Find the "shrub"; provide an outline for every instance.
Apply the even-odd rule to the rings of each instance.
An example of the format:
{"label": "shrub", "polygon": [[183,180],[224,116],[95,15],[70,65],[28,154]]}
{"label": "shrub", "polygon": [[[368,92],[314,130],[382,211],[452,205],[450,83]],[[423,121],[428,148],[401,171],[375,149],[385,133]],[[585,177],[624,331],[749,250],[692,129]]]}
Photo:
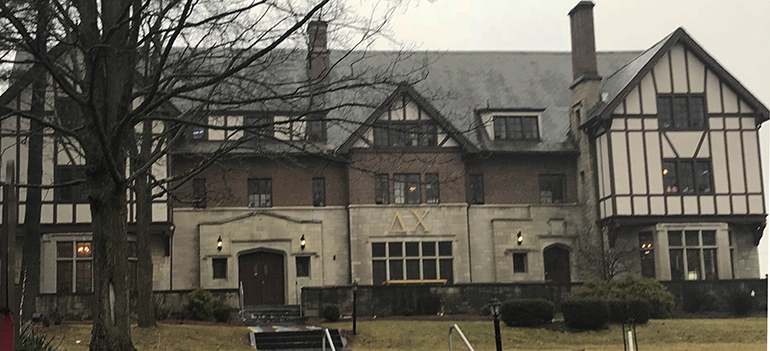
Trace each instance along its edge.
{"label": "shrub", "polygon": [[716,303],[716,298],[712,295],[706,292],[705,290],[698,287],[690,286],[685,286],[683,289],[683,302],[682,309],[686,312],[693,313],[713,310]]}
{"label": "shrub", "polygon": [[501,318],[506,325],[511,326],[533,326],[548,323],[554,318],[554,304],[548,300],[542,299],[515,299],[504,302],[501,307]]}
{"label": "shrub", "polygon": [[339,308],[335,305],[327,305],[325,306],[324,306],[321,312],[321,317],[330,322],[334,322],[338,321],[340,317],[340,313]]}
{"label": "shrub", "polygon": [[213,303],[214,305],[213,295],[207,290],[200,288],[194,290],[187,295],[187,303],[185,307],[185,317],[194,320],[210,320],[213,316]]}
{"label": "shrub", "polygon": [[56,351],[56,348],[51,344],[52,339],[50,339],[44,334],[35,331],[28,325],[20,332],[18,344],[13,349],[17,351]]}
{"label": "shrub", "polygon": [[674,296],[659,282],[650,278],[631,276],[627,276],[623,278],[609,281],[590,281],[585,283],[581,288],[579,292],[579,296],[585,298],[596,298],[608,301],[613,299],[620,300],[644,300],[648,302],[651,308],[650,313],[650,318],[670,318],[672,314],[674,306]]}
{"label": "shrub", "polygon": [[730,309],[732,313],[736,315],[741,316],[745,315],[753,309],[754,305],[754,299],[748,291],[742,290],[733,290],[728,294],[727,298],[727,302]]}
{"label": "shrub", "polygon": [[609,300],[608,305],[610,309],[610,321],[616,323],[628,323],[643,324],[648,322],[650,318],[650,312],[651,308],[649,303],[645,300],[637,299],[630,299],[628,300]]}
{"label": "shrub", "polygon": [[216,321],[222,323],[226,323],[230,321],[231,315],[231,307],[226,303],[217,299],[213,304],[212,308],[212,312],[213,316]]}
{"label": "shrub", "polygon": [[599,329],[604,327],[608,324],[610,316],[610,310],[607,301],[595,298],[575,298],[563,302],[561,308],[565,321],[569,327],[580,329]]}

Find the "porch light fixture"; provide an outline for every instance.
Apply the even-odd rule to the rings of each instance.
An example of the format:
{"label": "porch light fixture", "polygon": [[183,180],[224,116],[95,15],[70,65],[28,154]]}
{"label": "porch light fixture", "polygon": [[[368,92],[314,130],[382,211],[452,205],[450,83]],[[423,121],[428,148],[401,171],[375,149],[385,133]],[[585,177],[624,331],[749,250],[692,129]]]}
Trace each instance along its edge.
{"label": "porch light fixture", "polygon": [[501,337],[499,324],[500,320],[499,318],[500,314],[500,308],[502,304],[497,298],[493,296],[493,298],[489,301],[488,305],[492,314],[494,318],[494,325],[495,337],[496,351],[502,351]]}
{"label": "porch light fixture", "polygon": [[517,243],[518,245],[522,245],[523,241],[523,237],[521,231],[519,231],[517,235]]}
{"label": "porch light fixture", "polygon": [[220,251],[222,250],[223,246],[223,242],[221,236],[219,236],[217,242],[217,250]]}
{"label": "porch light fixture", "polygon": [[304,250],[306,245],[306,242],[304,234],[303,234],[300,239],[300,246],[301,250]]}

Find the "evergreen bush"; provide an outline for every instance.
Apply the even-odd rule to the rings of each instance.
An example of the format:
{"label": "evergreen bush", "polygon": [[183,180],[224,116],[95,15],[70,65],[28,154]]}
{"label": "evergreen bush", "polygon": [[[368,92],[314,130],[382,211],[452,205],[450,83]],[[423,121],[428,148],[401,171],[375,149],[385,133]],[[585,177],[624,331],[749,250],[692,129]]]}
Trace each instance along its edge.
{"label": "evergreen bush", "polygon": [[222,301],[216,300],[213,304],[212,309],[212,313],[215,320],[220,323],[226,323],[230,321],[231,315],[231,307],[226,303]]}
{"label": "evergreen bush", "polygon": [[339,308],[335,305],[327,305],[325,306],[324,306],[321,312],[321,317],[330,322],[335,322],[339,320],[340,318],[340,313]]}
{"label": "evergreen bush", "polygon": [[554,304],[546,299],[515,299],[509,300],[502,304],[500,312],[502,321],[509,326],[534,326],[548,323],[554,318]]}
{"label": "evergreen bush", "polygon": [[733,314],[739,316],[743,316],[749,313],[753,309],[754,305],[754,299],[748,291],[742,290],[733,290],[728,294],[727,299],[728,305],[730,309]]}
{"label": "evergreen bush", "polygon": [[187,303],[185,307],[185,317],[190,319],[203,321],[212,319],[213,315],[213,307],[214,301],[213,296],[210,291],[200,288],[194,290],[187,295]]}
{"label": "evergreen bush", "polygon": [[610,321],[616,323],[627,323],[644,324],[649,321],[651,308],[648,301],[640,299],[631,299],[627,300],[609,300],[608,305],[610,309]]}
{"label": "evergreen bush", "polygon": [[573,298],[562,303],[561,308],[566,324],[572,328],[581,329],[599,329],[603,328],[608,324],[610,317],[610,309],[607,301],[596,298]]}
{"label": "evergreen bush", "polygon": [[627,276],[623,278],[607,281],[596,280],[587,282],[582,286],[579,292],[579,296],[583,298],[598,298],[606,301],[613,300],[644,300],[648,302],[650,306],[650,318],[656,319],[667,318],[671,318],[674,307],[674,296],[659,282],[654,279],[634,276]]}

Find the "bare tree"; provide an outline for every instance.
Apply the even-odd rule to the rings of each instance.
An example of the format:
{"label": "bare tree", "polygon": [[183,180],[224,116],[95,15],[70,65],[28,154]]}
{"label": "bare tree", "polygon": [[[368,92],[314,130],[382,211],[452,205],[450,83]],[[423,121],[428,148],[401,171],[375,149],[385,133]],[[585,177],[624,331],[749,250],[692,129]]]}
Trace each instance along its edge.
{"label": "bare tree", "polygon": [[619,243],[612,240],[616,234],[612,228],[604,227],[597,233],[600,238],[596,238],[596,234],[590,230],[579,235],[576,241],[578,260],[580,267],[594,277],[599,277],[603,280],[611,280],[615,277],[624,273],[632,272],[633,268],[633,257],[638,251],[635,246],[627,243]]}
{"label": "bare tree", "polygon": [[[315,17],[334,20],[342,18],[346,12],[330,4],[331,0],[241,0],[237,1],[157,0],[51,0],[45,17],[35,16],[35,7],[23,2],[0,2],[0,45],[29,53],[33,57],[29,71],[38,72],[53,83],[53,91],[75,101],[75,113],[55,119],[45,118],[35,111],[20,109],[3,114],[3,118],[21,116],[35,122],[38,129],[46,127],[72,143],[85,160],[85,183],[91,210],[93,241],[93,327],[90,350],[134,350],[130,335],[127,239],[127,190],[134,185],[144,204],[148,205],[146,181],[165,192],[170,182],[188,179],[222,155],[237,148],[250,147],[246,138],[236,138],[237,129],[259,128],[260,126],[230,127],[224,141],[208,153],[195,170],[163,179],[148,180],[149,169],[180,140],[188,126],[229,129],[219,125],[209,125],[207,112],[249,105],[261,109],[302,111],[291,119],[306,119],[313,115],[365,104],[356,94],[338,94],[343,91],[376,90],[378,85],[391,87],[406,77],[394,77],[393,65],[385,65],[381,72],[328,77],[334,62],[310,75],[296,75],[294,63],[307,39],[301,31]],[[378,34],[399,1],[392,1],[378,19],[341,20],[337,32],[351,40],[350,49],[363,49]],[[161,133],[136,137],[135,128],[152,128],[157,122],[164,128]],[[140,261],[150,262],[145,233],[140,233]],[[37,32],[44,17],[47,26],[44,34]],[[324,59],[328,53],[319,52],[309,59]],[[339,125],[345,124],[345,113],[339,113]],[[299,148],[313,152],[314,143]]]}

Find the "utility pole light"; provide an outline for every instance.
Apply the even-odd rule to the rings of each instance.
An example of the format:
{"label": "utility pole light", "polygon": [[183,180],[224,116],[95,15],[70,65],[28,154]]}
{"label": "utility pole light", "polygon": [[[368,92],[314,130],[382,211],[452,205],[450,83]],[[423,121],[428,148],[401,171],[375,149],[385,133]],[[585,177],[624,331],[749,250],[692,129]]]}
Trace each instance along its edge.
{"label": "utility pole light", "polygon": [[495,340],[496,346],[496,351],[502,351],[499,318],[500,313],[501,303],[496,297],[493,297],[488,304],[490,311],[494,317]]}

